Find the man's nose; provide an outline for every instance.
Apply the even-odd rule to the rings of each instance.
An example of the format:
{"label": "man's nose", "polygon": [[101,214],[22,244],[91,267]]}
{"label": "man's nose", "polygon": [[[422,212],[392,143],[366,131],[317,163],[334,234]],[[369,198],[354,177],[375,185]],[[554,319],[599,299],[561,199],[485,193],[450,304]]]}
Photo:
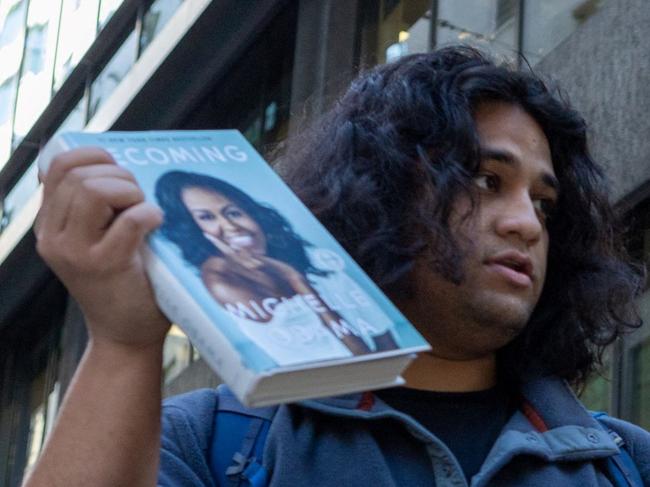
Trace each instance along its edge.
{"label": "man's nose", "polygon": [[497,216],[497,221],[496,225],[498,234],[505,238],[514,235],[516,235],[529,245],[535,243],[541,237],[544,227],[537,210],[536,209],[533,200],[527,192],[526,194],[517,195],[504,201],[501,210]]}

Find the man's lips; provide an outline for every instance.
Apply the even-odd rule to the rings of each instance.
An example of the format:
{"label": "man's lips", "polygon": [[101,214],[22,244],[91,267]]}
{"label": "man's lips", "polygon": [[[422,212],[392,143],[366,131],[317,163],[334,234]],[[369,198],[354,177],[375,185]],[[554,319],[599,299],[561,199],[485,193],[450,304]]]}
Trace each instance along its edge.
{"label": "man's lips", "polygon": [[504,251],[486,259],[484,263],[492,270],[496,272],[510,283],[519,287],[526,287],[531,286],[535,278],[533,264],[528,256],[518,251]]}

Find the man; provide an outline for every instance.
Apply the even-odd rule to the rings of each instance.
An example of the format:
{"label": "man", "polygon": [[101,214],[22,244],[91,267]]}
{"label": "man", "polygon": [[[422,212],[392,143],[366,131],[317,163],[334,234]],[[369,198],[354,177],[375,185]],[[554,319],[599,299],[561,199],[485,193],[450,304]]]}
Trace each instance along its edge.
{"label": "man", "polygon": [[[362,75],[327,116],[290,148],[278,167],[295,190],[432,344],[432,353],[420,355],[405,374],[408,387],[283,406],[276,412],[262,458],[274,485],[598,485],[610,485],[602,461],[619,450],[566,386],[567,382],[580,385],[599,362],[603,347],[638,322],[631,302],[642,284],[638,273],[624,258],[598,169],[587,153],[584,120],[533,74],[498,67],[475,50],[452,47],[428,54],[410,56]],[[160,437],[160,367],[163,338],[169,325],[155,305],[136,250],[144,235],[161,223],[160,212],[145,203],[131,176],[101,151],[82,148],[57,158],[44,183],[44,203],[37,227],[38,248],[84,310],[91,339],[43,456],[27,485],[155,485]],[[160,485],[215,485],[207,466],[217,393],[205,391],[174,399],[164,409]],[[627,423],[611,419],[607,424],[623,438],[646,483],[650,481],[650,434]]]}

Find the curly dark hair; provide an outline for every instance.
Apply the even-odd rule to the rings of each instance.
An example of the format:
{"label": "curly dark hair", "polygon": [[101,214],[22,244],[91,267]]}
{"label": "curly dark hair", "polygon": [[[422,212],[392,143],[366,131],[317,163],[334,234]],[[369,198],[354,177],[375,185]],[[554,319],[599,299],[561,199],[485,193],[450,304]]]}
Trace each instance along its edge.
{"label": "curly dark hair", "polygon": [[162,175],[156,183],[155,190],[156,198],[165,215],[160,231],[169,240],[178,246],[185,260],[198,269],[209,257],[222,255],[220,251],[206,238],[182,200],[182,192],[189,188],[198,188],[214,192],[227,197],[243,210],[260,226],[266,237],[268,256],[282,261],[290,265],[303,274],[325,275],[325,272],[312,265],[306,253],[306,248],[311,245],[294,232],[289,222],[274,209],[257,202],[244,192],[225,181],[206,175],[181,171],[171,171]]}
{"label": "curly dark hair", "polygon": [[463,280],[461,263],[467,246],[454,240],[449,224],[451,212],[460,194],[475,202],[471,183],[480,165],[479,143],[473,115],[480,102],[501,101],[519,105],[539,123],[549,142],[554,169],[560,185],[558,207],[548,225],[550,243],[546,283],[539,302],[524,332],[498,354],[503,369],[520,370],[525,365],[554,373],[578,385],[584,383],[589,373],[602,363],[602,350],[627,329],[641,325],[633,300],[643,286],[644,276],[640,269],[630,263],[620,238],[620,227],[608,200],[602,172],[590,156],[587,147],[585,122],[558,90],[532,72],[495,64],[487,55],[469,47],[449,47],[431,53],[410,55],[362,74],[322,120],[289,142],[277,166],[289,184],[365,270],[390,296],[408,295],[411,291],[407,277],[417,258],[430,254],[432,270],[457,284]]}

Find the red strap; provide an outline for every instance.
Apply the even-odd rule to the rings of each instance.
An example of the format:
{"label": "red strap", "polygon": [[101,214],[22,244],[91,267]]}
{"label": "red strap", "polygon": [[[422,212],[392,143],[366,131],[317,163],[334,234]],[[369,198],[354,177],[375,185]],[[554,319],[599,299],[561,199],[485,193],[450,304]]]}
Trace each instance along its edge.
{"label": "red strap", "polygon": [[536,429],[540,432],[545,432],[549,430],[548,426],[546,424],[542,418],[529,402],[524,399],[523,398],[521,407],[524,414]]}
{"label": "red strap", "polygon": [[[524,414],[533,425],[539,432],[545,432],[549,430],[547,425],[539,414],[527,400],[522,399],[521,407]],[[373,393],[366,390],[362,395],[357,407],[358,410],[368,411],[373,407],[375,400]]]}
{"label": "red strap", "polygon": [[375,401],[374,396],[371,392],[367,391],[363,393],[361,398],[358,404],[356,409],[365,411],[369,411],[373,406]]}

